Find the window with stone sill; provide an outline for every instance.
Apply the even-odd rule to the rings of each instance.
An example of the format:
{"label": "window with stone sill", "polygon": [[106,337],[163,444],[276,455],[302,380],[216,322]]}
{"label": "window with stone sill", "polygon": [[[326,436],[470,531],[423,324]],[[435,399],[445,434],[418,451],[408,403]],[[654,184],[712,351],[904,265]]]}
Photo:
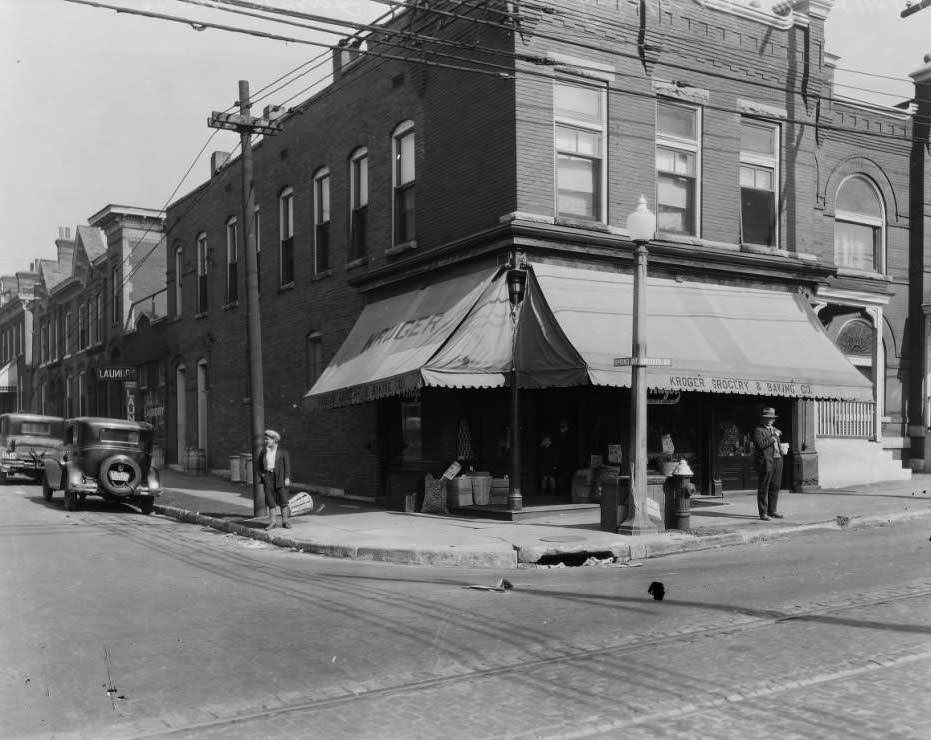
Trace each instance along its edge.
{"label": "window with stone sill", "polygon": [[606,91],[604,86],[559,79],[554,82],[554,131],[556,178],[556,206],[557,218],[584,221],[603,221],[606,170],[604,166],[606,133]]}
{"label": "window with stone sill", "polygon": [[700,191],[701,143],[701,126],[700,111],[697,107],[660,99],[657,103],[656,126],[656,154],[657,188],[656,192],[657,216],[657,230],[693,236],[698,236]]}
{"label": "window with stone sill", "polygon": [[778,201],[779,126],[744,117],[741,123],[740,173],[741,243],[774,247],[778,245],[777,227]]}

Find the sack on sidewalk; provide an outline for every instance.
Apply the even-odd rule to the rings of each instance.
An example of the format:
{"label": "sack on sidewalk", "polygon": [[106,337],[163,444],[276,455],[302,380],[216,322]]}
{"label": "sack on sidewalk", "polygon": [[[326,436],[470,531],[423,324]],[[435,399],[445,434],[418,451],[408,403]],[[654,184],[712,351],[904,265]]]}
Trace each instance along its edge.
{"label": "sack on sidewalk", "polygon": [[301,491],[292,495],[288,502],[288,506],[292,516],[296,516],[311,513],[314,508],[314,502],[312,497],[309,493]]}

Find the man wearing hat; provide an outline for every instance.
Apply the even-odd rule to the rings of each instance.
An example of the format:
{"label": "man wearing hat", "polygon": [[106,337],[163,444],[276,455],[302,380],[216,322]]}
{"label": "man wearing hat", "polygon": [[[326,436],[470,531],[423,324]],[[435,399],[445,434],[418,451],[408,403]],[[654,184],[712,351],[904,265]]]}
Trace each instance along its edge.
{"label": "man wearing hat", "polygon": [[783,459],[780,449],[781,431],[773,426],[777,415],[773,407],[764,407],[761,412],[760,424],[753,431],[752,438],[758,475],[758,510],[760,519],[766,521],[772,518],[782,519],[784,515],[777,513],[778,496],[782,477]]}
{"label": "man wearing hat", "polygon": [[290,513],[288,505],[290,481],[290,461],[288,451],[279,447],[280,434],[274,430],[268,429],[264,433],[264,447],[257,457],[255,468],[264,486],[266,504],[269,514],[269,522],[265,528],[272,529],[277,525],[275,513],[275,506],[280,507],[283,528],[291,528],[288,518]]}

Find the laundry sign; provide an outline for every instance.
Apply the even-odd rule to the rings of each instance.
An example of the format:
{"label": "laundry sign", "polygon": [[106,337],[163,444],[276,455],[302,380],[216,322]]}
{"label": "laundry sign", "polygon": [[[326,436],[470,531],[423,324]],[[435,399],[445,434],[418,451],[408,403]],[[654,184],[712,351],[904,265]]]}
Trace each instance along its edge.
{"label": "laundry sign", "polygon": [[137,381],[138,372],[136,367],[132,366],[102,366],[97,368],[97,379],[100,381]]}

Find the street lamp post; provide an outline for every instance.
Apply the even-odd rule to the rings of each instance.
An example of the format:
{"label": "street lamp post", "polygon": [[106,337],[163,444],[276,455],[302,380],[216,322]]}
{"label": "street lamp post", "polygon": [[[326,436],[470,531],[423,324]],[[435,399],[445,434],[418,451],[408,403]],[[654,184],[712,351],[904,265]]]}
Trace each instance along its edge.
{"label": "street lamp post", "polygon": [[646,291],[648,244],[655,234],[656,216],[648,209],[645,197],[641,195],[636,209],[627,217],[627,229],[635,245],[634,256],[632,323],[631,384],[631,405],[628,459],[630,466],[630,494],[628,500],[627,516],[618,529],[619,533],[632,535],[656,532],[657,528],[650,520],[646,510],[647,488],[647,397],[646,372],[648,364],[660,364],[650,360],[647,355],[646,309]]}
{"label": "street lamp post", "polygon": [[512,350],[512,363],[510,373],[510,476],[507,502],[509,511],[522,511],[521,470],[520,448],[521,442],[520,427],[518,377],[516,363],[518,319],[520,306],[525,294],[527,277],[526,269],[519,269],[517,255],[512,261],[513,268],[507,272],[507,281],[513,327]]}

